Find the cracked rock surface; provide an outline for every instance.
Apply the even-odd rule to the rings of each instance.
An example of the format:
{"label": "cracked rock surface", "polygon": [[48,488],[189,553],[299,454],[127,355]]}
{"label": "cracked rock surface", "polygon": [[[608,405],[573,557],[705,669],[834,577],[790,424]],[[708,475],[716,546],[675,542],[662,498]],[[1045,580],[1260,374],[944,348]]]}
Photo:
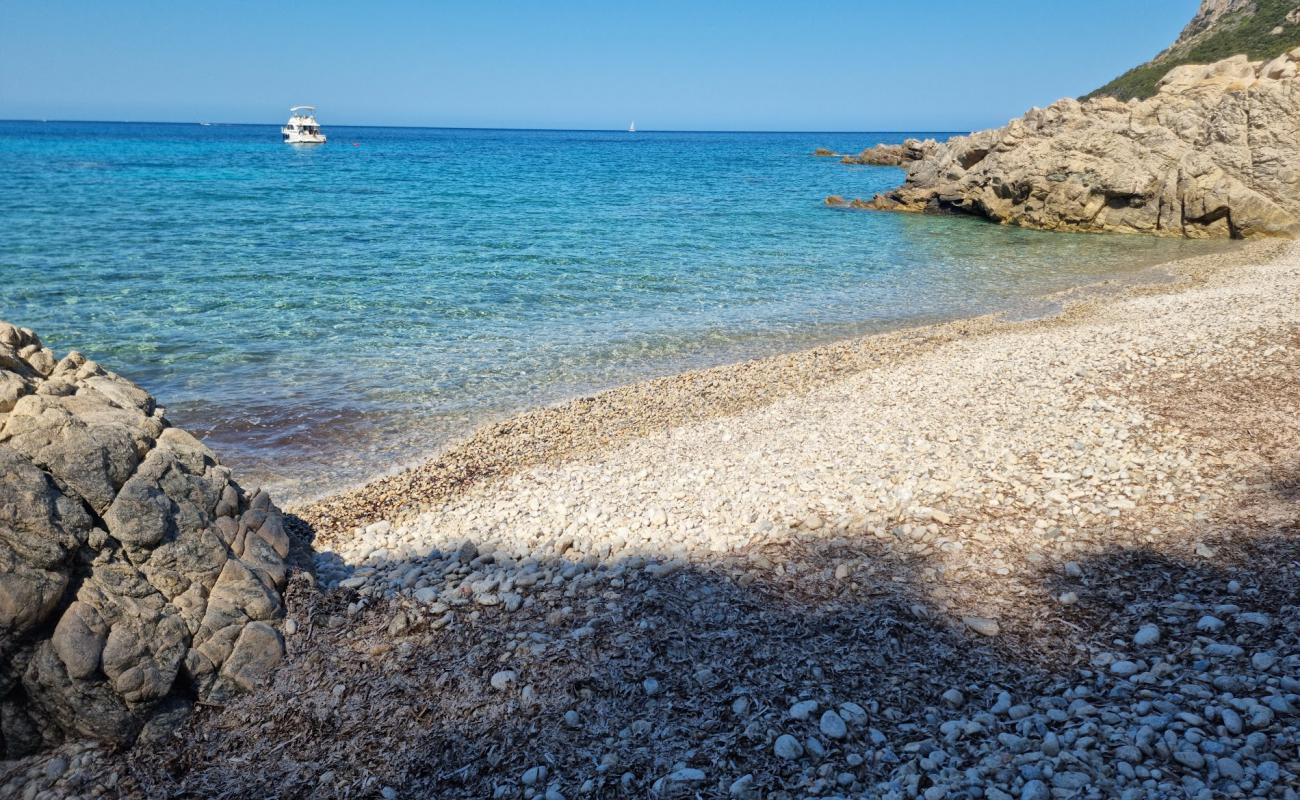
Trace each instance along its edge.
{"label": "cracked rock surface", "polygon": [[199,698],[215,700],[257,686],[283,658],[283,643],[274,623],[281,616],[289,544],[280,512],[265,492],[244,492],[204,444],[170,424],[147,391],[72,351],[60,361],[31,330],[0,322],[0,754],[13,758],[68,739],[89,737],[113,743],[131,743],[142,733],[155,733]]}

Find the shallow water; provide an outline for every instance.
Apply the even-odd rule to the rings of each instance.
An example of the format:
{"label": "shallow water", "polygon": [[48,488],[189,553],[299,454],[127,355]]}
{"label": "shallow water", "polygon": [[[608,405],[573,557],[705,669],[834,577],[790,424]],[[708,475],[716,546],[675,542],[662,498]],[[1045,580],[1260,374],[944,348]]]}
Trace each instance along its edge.
{"label": "shallow water", "polygon": [[965,219],[841,211],[822,206],[825,195],[868,196],[901,180],[900,169],[846,166],[808,154],[819,145],[850,151],[911,134],[654,133],[358,128],[328,126],[329,144],[317,147],[280,145],[276,126],[0,122],[0,318],[33,327],[59,352],[74,347],[147,386],[167,406],[170,419],[202,435],[250,484],[262,481],[284,496],[316,494],[411,461],[488,418],[638,378],[789,349],[844,336],[1014,306],[1028,297],[1224,245],[1131,237],[1035,233]]}

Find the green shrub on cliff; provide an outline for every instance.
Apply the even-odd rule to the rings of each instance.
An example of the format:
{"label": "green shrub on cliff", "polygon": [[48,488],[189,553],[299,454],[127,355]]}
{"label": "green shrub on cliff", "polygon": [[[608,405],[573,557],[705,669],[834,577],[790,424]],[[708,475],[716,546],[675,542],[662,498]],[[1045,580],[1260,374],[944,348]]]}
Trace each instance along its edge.
{"label": "green shrub on cliff", "polygon": [[[1129,70],[1105,85],[1084,96],[1083,100],[1107,94],[1122,100],[1148,97],[1154,94],[1159,80],[1171,69],[1179,65],[1211,63],[1244,52],[1251,60],[1267,60],[1300,45],[1300,24],[1287,21],[1287,15],[1300,9],[1300,3],[1295,0],[1256,0],[1253,7],[1226,15],[1213,29],[1183,45],[1177,45],[1154,60]],[[1280,27],[1281,33],[1271,32]]]}

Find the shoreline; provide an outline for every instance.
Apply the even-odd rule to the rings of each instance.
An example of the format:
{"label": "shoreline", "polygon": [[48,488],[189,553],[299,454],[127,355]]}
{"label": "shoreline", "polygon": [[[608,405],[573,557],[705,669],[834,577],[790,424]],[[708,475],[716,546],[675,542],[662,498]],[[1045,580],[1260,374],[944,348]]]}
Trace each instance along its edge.
{"label": "shoreline", "polygon": [[[327,475],[324,488],[306,493],[298,487],[312,480],[300,476],[278,481],[275,477],[251,482],[270,492],[287,509],[309,508],[432,464],[493,427],[508,427],[514,419],[579,403],[643,384],[666,382],[691,374],[728,369],[776,358],[836,348],[847,343],[986,318],[1028,321],[1027,309],[1041,306],[1049,299],[1094,286],[1123,285],[1155,275],[1160,266],[1196,256],[1169,256],[1160,261],[1134,257],[1142,265],[1104,277],[1091,276],[1084,282],[1043,293],[1027,294],[981,309],[933,312],[918,315],[829,323],[824,330],[770,336],[760,332],[747,335],[757,346],[746,341],[628,369],[629,375],[583,383],[573,380],[567,390],[551,392],[522,406],[491,408],[460,412],[460,420],[446,426],[444,435],[430,434],[435,445],[406,448],[381,469],[376,461],[358,469],[348,479],[336,480]],[[983,226],[984,222],[971,219],[962,222]],[[226,462],[238,471],[241,466]]]}
{"label": "shoreline", "polygon": [[[1300,246],[1268,242],[1160,266],[1145,284],[1092,286],[1055,296],[1060,313],[1022,323],[981,317],[628,386],[489,427],[450,458],[342,507],[378,522],[318,531],[312,588],[290,596],[289,658],[270,693],[193,719],[205,743],[153,751],[151,772],[187,773],[191,787],[227,778],[219,763],[272,758],[259,717],[283,740],[326,718],[333,735],[300,739],[298,758],[331,765],[333,795],[372,777],[413,796],[524,796],[539,778],[562,797],[639,794],[712,797],[961,796],[972,785],[998,797],[1092,794],[1157,796],[1271,794],[1300,775],[1293,747],[1251,748],[1250,742],[1294,742],[1300,713],[1296,452],[1300,452]],[[1143,725],[1166,731],[1167,753],[1132,746]],[[302,780],[290,764],[244,785]]]}
{"label": "shoreline", "polygon": [[1300,464],[1300,244],[1271,241],[1157,266],[1145,278],[1076,289],[1045,300],[1050,317],[1016,322],[981,317],[633,385],[489,426],[451,457],[328,506],[374,524],[322,526],[286,592],[285,661],[263,691],[195,710],[176,737],[114,754],[84,743],[15,763],[2,781],[50,786],[50,757],[75,765],[67,787],[105,786],[136,797],[167,781],[181,793],[353,797],[362,792],[399,797],[694,796],[713,798],[882,797],[1051,796],[1284,796],[1300,774],[1294,746],[1300,731],[1300,550]]}
{"label": "shoreline", "polygon": [[847,376],[912,359],[955,341],[1016,330],[1031,330],[1077,321],[1102,305],[1138,294],[1183,291],[1215,271],[1276,258],[1287,250],[1291,240],[1267,239],[1243,243],[1232,250],[1154,263],[1131,273],[1019,301],[1015,307],[989,313],[850,337],[802,349],[641,380],[515,413],[474,427],[467,435],[400,469],[318,497],[291,502],[284,507],[327,541],[335,541],[345,531],[384,519],[396,524],[449,499],[462,490],[539,465],[562,463],[654,432],[737,413],[828,385]]}

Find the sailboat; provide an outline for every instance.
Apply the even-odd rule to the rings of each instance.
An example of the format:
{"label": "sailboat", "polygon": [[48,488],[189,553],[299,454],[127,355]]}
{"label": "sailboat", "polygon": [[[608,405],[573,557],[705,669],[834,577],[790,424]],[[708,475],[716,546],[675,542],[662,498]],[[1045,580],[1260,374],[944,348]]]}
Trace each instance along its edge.
{"label": "sailboat", "polygon": [[635,123],[636,122],[632,121],[629,126],[628,131],[630,133],[635,133],[636,131]]}

